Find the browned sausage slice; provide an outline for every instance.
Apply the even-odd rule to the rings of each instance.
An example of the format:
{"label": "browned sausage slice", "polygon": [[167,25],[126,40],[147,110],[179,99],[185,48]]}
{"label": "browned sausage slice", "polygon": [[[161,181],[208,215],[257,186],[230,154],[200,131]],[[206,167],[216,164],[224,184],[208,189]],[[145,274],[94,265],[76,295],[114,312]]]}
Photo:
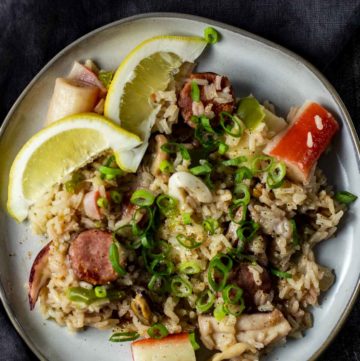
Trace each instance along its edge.
{"label": "browned sausage slice", "polygon": [[75,274],[78,279],[94,285],[100,284],[106,284],[115,281],[118,277],[118,275],[113,268],[109,259],[109,249],[112,243],[112,233],[95,229],[94,229],[84,231],[78,235],[70,245],[69,254],[72,268]]}
{"label": "browned sausage slice", "polygon": [[[201,108],[204,107],[204,114],[207,115],[206,108],[209,107],[210,112],[213,112],[214,119],[218,119],[219,113],[223,111],[231,113],[233,112],[235,104],[235,98],[232,86],[229,79],[225,76],[221,76],[215,73],[209,72],[205,73],[194,73],[190,75],[190,79],[184,85],[180,93],[178,104],[185,122],[190,126],[195,127],[194,123],[191,120],[191,116],[200,114],[194,114],[193,109],[193,101],[191,97],[191,82],[195,79],[199,79],[208,83],[205,85],[199,85],[200,91]],[[225,103],[222,101],[227,101],[221,96],[226,96],[232,100]]]}

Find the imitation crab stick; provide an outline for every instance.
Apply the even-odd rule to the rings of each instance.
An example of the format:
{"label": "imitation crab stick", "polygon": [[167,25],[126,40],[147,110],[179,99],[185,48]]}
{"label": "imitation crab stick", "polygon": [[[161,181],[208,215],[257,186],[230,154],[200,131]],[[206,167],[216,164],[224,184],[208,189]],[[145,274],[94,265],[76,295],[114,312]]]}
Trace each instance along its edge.
{"label": "imitation crab stick", "polygon": [[132,349],[133,361],[155,361],[159,360],[164,361],[196,361],[195,353],[190,341],[188,333],[182,333],[180,334],[171,335],[161,339],[143,339],[132,343]]}
{"label": "imitation crab stick", "polygon": [[339,128],[339,125],[331,113],[317,103],[310,101],[306,101],[300,109],[296,113],[290,125],[283,131],[276,136],[264,149],[264,153],[274,157],[285,162],[288,176],[293,180],[305,183],[309,180],[319,158],[329,144],[332,138]]}

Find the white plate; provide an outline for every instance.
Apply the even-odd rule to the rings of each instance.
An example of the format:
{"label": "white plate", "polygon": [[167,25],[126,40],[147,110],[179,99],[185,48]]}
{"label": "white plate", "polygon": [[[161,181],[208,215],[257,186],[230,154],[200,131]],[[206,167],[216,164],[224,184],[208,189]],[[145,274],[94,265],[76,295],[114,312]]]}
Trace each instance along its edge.
{"label": "white plate", "polygon": [[[15,155],[28,138],[42,127],[55,78],[67,74],[74,60],[95,59],[104,69],[116,68],[122,59],[132,48],[143,40],[152,36],[166,34],[201,35],[204,28],[210,24],[218,29],[222,37],[219,43],[209,48],[199,61],[199,69],[227,75],[233,82],[238,96],[252,93],[262,100],[269,99],[277,105],[280,112],[285,112],[290,106],[303,103],[304,99],[312,99],[326,106],[341,122],[342,128],[329,155],[322,162],[326,168],[330,183],[337,184],[339,188],[358,192],[360,182],[359,169],[359,143],[348,113],[336,92],[318,71],[294,54],[270,42],[235,28],[209,20],[186,15],[168,14],[149,14],[126,19],[101,28],[76,41],[61,52],[39,73],[25,90],[11,110],[1,130],[0,146],[1,162],[1,201],[0,226],[2,231],[0,235],[0,266],[1,296],[7,311],[15,327],[39,358],[53,361],[70,360],[104,361],[109,360],[131,361],[129,344],[114,344],[107,341],[110,332],[89,330],[74,335],[51,321],[43,320],[38,309],[30,313],[25,286],[32,261],[45,241],[31,235],[27,224],[18,224],[7,215],[4,210],[9,169]],[[322,300],[321,306],[314,311],[314,326],[303,339],[288,342],[286,346],[275,349],[265,360],[283,360],[302,361],[317,357],[335,335],[354,302],[359,282],[360,262],[360,243],[355,236],[360,234],[360,201],[357,201],[347,214],[336,237],[323,243],[318,249],[319,261],[335,269],[337,279],[335,284]]]}

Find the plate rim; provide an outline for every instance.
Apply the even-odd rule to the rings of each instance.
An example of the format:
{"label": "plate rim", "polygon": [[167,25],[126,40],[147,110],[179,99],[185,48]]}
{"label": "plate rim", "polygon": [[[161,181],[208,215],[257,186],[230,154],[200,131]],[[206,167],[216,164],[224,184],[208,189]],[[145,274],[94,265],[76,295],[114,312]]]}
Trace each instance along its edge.
{"label": "plate rim", "polygon": [[[148,13],[142,13],[114,21],[97,28],[85,34],[66,46],[47,62],[28,84],[20,94],[8,112],[0,128],[0,140],[5,131],[14,113],[23,99],[38,80],[56,61],[78,44],[96,34],[113,27],[126,23],[149,18],[174,18],[202,22],[234,32],[263,44],[301,63],[305,68],[316,76],[331,95],[341,111],[342,118],[348,127],[357,154],[358,164],[360,157],[360,142],[354,124],[348,111],[340,96],[332,85],[322,73],[312,64],[296,53],[274,42],[235,26],[200,16],[183,13],[171,12],[150,12]],[[308,361],[315,361],[334,340],[343,326],[355,304],[360,292],[360,273],[354,290],[346,305],[344,310],[340,316],[336,325],[332,330],[329,336],[313,354]],[[7,299],[4,287],[0,279],[0,297],[7,315],[16,331],[31,350],[41,361],[49,361],[42,352],[28,336]]]}

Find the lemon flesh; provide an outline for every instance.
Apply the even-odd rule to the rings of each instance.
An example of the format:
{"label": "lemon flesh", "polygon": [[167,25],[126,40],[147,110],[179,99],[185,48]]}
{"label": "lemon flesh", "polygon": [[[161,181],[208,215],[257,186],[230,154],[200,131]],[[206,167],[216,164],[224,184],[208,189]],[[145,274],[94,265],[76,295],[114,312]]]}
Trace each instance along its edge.
{"label": "lemon flesh", "polygon": [[117,162],[121,152],[130,150],[142,143],[139,137],[126,131],[103,117],[89,113],[85,113],[67,117],[54,123],[36,134],[26,143],[15,158],[10,171],[8,194],[8,211],[16,220],[21,221],[27,217],[29,207],[56,184],[61,182],[64,177],[87,163],[108,149],[113,149]]}

